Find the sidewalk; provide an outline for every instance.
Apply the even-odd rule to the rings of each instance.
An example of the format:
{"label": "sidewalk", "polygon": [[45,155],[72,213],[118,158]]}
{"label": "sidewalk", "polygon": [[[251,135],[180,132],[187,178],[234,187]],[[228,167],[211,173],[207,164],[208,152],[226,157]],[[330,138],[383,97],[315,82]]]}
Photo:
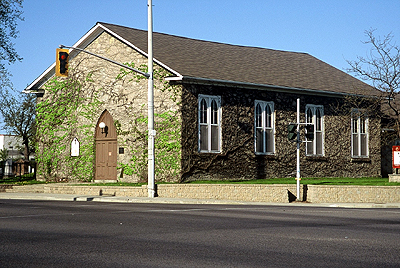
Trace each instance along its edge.
{"label": "sidewalk", "polygon": [[203,204],[248,205],[280,206],[298,207],[300,206],[315,207],[331,207],[354,208],[400,208],[400,203],[321,203],[311,203],[303,202],[281,203],[252,202],[225,200],[207,199],[188,199],[168,198],[154,197],[156,198],[142,197],[137,197],[105,196],[76,195],[70,194],[58,194],[36,193],[12,193],[0,192],[0,199],[23,200],[61,201],[90,202],[107,202],[130,203],[157,203],[180,204]]}

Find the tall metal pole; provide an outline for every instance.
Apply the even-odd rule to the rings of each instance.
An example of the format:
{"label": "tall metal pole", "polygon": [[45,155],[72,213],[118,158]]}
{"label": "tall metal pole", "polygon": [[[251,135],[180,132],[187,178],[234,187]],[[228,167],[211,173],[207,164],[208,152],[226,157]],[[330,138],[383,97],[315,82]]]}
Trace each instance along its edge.
{"label": "tall metal pole", "polygon": [[154,84],[153,79],[153,31],[152,8],[152,0],[148,0],[148,73],[150,76],[148,79],[148,197],[155,198],[155,167],[154,144],[155,135],[154,124],[154,92],[153,88]]}
{"label": "tall metal pole", "polygon": [[297,188],[297,201],[301,201],[300,198],[300,179],[301,181],[300,172],[300,142],[301,144],[300,135],[300,98],[297,98],[297,168],[296,172]]}

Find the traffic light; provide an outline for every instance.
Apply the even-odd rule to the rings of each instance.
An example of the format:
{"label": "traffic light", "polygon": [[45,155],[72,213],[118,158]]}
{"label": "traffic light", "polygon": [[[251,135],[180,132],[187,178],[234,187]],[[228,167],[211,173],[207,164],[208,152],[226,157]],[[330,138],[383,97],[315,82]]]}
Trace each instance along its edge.
{"label": "traffic light", "polygon": [[314,124],[307,124],[305,127],[306,131],[305,136],[308,141],[310,141],[314,140]]}
{"label": "traffic light", "polygon": [[293,140],[297,138],[297,124],[292,123],[288,125],[288,140]]}
{"label": "traffic light", "polygon": [[68,69],[69,53],[68,55],[69,50],[67,49],[56,49],[56,76],[63,77],[68,77]]}

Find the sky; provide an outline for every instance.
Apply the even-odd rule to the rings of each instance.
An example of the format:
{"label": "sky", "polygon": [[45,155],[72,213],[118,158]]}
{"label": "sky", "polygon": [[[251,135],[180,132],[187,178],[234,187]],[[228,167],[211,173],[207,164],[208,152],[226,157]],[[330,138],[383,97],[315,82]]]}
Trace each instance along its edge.
{"label": "sky", "polygon": [[[248,0],[244,1],[232,0],[153,0],[153,31],[204,40],[240,45],[307,53],[341,70],[345,71],[349,66],[346,60],[356,60],[358,56],[366,56],[371,47],[361,42],[367,40],[365,30],[376,29],[376,35],[382,37],[390,33],[394,34],[394,41],[400,46],[400,0]],[[24,60],[7,67],[13,76],[11,80],[16,91],[22,91],[48,68],[55,60],[55,50],[61,44],[68,46],[76,42],[98,22],[105,22],[139,29],[147,30],[147,0],[24,0],[23,5],[23,15],[25,20],[18,23],[19,37],[14,40],[16,50]]]}

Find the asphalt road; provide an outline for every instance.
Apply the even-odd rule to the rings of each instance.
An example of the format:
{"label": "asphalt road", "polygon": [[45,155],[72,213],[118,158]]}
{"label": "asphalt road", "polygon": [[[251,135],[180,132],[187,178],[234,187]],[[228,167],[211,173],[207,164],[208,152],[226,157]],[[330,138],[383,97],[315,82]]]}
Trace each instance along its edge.
{"label": "asphalt road", "polygon": [[238,205],[150,204],[137,203],[63,202],[16,200],[0,200],[0,267],[214,267],[400,267],[400,209],[359,209],[308,207]]}

